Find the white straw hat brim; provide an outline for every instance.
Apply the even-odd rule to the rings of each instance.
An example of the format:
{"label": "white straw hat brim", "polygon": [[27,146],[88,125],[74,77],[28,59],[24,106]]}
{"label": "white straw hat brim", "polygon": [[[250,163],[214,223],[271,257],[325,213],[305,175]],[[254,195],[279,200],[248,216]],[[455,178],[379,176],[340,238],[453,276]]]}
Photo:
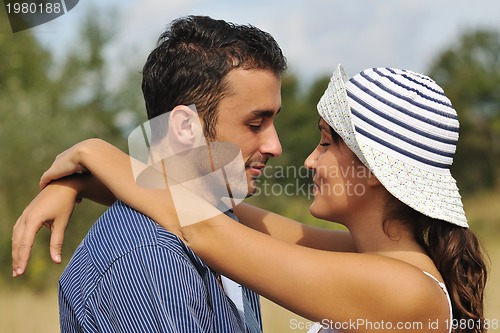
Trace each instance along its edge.
{"label": "white straw hat brim", "polygon": [[[463,227],[468,227],[459,191],[455,180],[448,169],[429,166],[421,167],[419,163],[398,153],[368,137],[359,131],[355,124],[357,120],[351,109],[346,87],[348,79],[340,65],[334,73],[327,89],[318,104],[318,111],[320,115],[342,138],[345,143],[370,170],[390,193],[405,204],[429,217],[445,221]],[[412,153],[416,155],[425,153],[409,145],[407,149],[415,149]],[[437,163],[446,162],[448,157],[436,156]],[[454,151],[454,145],[450,150],[450,156]],[[425,132],[430,130],[424,127]],[[455,122],[449,121],[453,126]]]}
{"label": "white straw hat brim", "polygon": [[412,208],[432,218],[443,220],[464,227],[468,227],[468,225],[458,188],[455,179],[450,175],[445,175],[432,173],[415,167],[410,167],[405,163],[391,158],[386,154],[364,144],[360,145],[369,167],[371,165],[375,166],[372,172],[392,195]]}

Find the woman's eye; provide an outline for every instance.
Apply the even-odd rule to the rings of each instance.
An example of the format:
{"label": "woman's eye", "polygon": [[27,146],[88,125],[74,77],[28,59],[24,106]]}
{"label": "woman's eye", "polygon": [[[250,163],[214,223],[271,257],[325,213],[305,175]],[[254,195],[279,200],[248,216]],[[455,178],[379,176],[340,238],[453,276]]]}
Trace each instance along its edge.
{"label": "woman's eye", "polygon": [[320,146],[325,147],[329,146],[331,144],[326,142],[325,142],[323,143],[319,143]]}

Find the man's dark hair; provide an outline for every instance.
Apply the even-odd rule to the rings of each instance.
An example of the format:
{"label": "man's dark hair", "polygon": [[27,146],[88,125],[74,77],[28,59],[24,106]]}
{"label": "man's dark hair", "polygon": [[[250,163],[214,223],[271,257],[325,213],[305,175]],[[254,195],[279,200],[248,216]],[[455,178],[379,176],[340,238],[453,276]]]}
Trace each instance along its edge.
{"label": "man's dark hair", "polygon": [[189,16],[173,21],[167,30],[162,33],[158,40],[157,46],[150,54],[144,66],[142,86],[148,116],[148,120],[171,110],[177,105],[196,105],[197,110],[204,123],[204,133],[207,138],[215,138],[215,125],[217,117],[217,108],[220,101],[227,92],[226,75],[235,68],[268,70],[279,77],[283,74],[287,67],[285,58],[278,44],[270,34],[250,25],[237,25],[221,20],[217,20],[204,16]]}

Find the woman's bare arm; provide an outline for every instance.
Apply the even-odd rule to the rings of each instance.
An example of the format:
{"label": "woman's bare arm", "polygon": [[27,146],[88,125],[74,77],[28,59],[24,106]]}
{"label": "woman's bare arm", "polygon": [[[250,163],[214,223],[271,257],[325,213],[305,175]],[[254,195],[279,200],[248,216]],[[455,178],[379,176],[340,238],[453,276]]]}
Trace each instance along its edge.
{"label": "woman's bare arm", "polygon": [[[60,262],[64,234],[70,214],[65,214],[73,209],[74,202],[80,196],[109,206],[117,198],[137,210],[142,212],[172,231],[176,228],[177,217],[169,192],[144,188],[137,185],[130,165],[135,162],[129,156],[110,144],[98,139],[89,139],[78,144],[59,155],[51,167],[42,177],[40,183],[43,192],[26,209],[16,223],[13,232],[12,254],[13,258],[13,270],[19,275],[24,272],[36,234],[47,221],[58,221],[51,230],[51,256],[54,262]],[[252,228],[289,242],[320,249],[342,251],[354,251],[349,235],[345,232],[326,230],[307,226],[288,218],[246,204],[242,204],[235,209],[241,221]],[[48,184],[65,176],[64,186],[60,186],[62,181],[57,181],[46,189],[43,188]],[[74,179],[68,176],[76,172],[82,174]],[[44,204],[48,201],[54,202],[50,205]],[[66,198],[72,198],[69,202]]]}
{"label": "woman's bare arm", "polygon": [[272,236],[274,238],[282,240],[291,243],[313,248],[330,251],[349,252],[357,252],[349,232],[338,230],[330,230],[307,225],[286,217],[245,203],[240,203],[234,210],[240,222],[253,229]]}

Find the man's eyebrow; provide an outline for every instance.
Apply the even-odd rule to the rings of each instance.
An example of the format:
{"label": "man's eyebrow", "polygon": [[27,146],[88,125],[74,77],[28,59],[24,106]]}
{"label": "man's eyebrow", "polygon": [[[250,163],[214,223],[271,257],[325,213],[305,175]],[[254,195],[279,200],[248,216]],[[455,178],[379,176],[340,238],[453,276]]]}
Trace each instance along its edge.
{"label": "man's eyebrow", "polygon": [[280,107],[276,113],[272,110],[255,110],[250,113],[256,117],[269,118],[273,117],[278,114],[281,110],[281,108]]}

